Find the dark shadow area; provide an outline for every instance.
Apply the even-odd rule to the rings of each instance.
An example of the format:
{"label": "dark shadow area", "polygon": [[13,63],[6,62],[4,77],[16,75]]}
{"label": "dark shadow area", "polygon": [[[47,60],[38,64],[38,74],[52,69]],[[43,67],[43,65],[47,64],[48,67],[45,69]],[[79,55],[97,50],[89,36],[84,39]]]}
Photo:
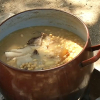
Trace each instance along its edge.
{"label": "dark shadow area", "polygon": [[[75,5],[74,5],[70,2],[68,2],[64,0],[60,0],[59,2],[53,2],[55,3],[57,7],[63,9],[61,8],[66,8],[70,10],[71,13],[72,11],[72,14],[75,9],[79,9],[83,7],[79,4]],[[47,5],[49,9],[49,5],[53,3],[47,0],[36,0],[38,1],[30,2],[26,3],[25,6],[28,7],[32,7],[30,8],[35,7],[45,7],[46,6],[47,8]],[[50,8],[52,8],[51,6]]]}
{"label": "dark shadow area", "polygon": [[0,5],[6,2],[12,1],[10,0],[0,0]]}
{"label": "dark shadow area", "polygon": [[90,36],[91,37],[92,45],[96,45],[100,44],[100,17],[99,15],[98,21],[93,25],[87,25],[89,30]]}
{"label": "dark shadow area", "polygon": [[92,100],[94,100],[98,98],[99,96],[100,98],[100,72],[96,70],[94,70],[91,76],[90,83],[89,82],[90,90],[90,96]]}
{"label": "dark shadow area", "polygon": [[4,8],[2,5],[6,2],[12,1],[10,0],[0,0],[0,12],[2,15]]}
{"label": "dark shadow area", "polygon": [[33,2],[30,2],[26,4],[26,6],[31,8],[34,7],[43,7],[50,4],[50,2],[48,2],[45,0],[41,0],[39,1],[35,2],[37,1]]}
{"label": "dark shadow area", "polygon": [[0,0],[0,7],[5,3],[10,1],[12,0]]}
{"label": "dark shadow area", "polygon": [[74,9],[79,9],[83,7],[79,4],[75,5],[73,5],[73,3],[65,1],[66,0],[62,0],[61,2],[60,0],[60,5],[61,3],[60,7],[63,8],[67,7],[69,9],[71,13],[74,13],[72,12],[76,10]]}

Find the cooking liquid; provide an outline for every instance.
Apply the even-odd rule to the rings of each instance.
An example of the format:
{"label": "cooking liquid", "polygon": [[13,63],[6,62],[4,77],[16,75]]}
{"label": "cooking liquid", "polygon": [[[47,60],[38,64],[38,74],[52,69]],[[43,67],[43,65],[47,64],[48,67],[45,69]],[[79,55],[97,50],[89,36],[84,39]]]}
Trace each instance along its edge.
{"label": "cooking liquid", "polygon": [[[53,68],[58,67],[58,66],[68,62],[78,55],[82,50],[85,44],[85,43],[80,37],[75,34],[64,29],[59,28],[55,27],[47,26],[37,26],[35,27],[30,27],[22,29],[19,30],[12,33],[4,38],[0,43],[0,59],[4,62],[11,66],[22,69],[27,70],[44,70]],[[31,38],[35,37],[39,37],[41,34],[42,33],[46,35],[41,41],[41,44],[39,45],[28,45],[27,43]],[[41,40],[37,41],[40,42],[40,41]]]}

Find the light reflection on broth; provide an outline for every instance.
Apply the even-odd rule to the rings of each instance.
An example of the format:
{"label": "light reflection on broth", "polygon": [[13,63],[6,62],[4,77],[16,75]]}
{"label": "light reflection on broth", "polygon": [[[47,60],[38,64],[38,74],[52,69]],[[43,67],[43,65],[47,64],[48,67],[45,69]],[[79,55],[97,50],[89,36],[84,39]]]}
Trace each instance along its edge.
{"label": "light reflection on broth", "polygon": [[68,62],[78,55],[82,50],[85,44],[85,42],[79,37],[73,33],[68,31],[67,30],[55,27],[47,26],[37,26],[35,27],[31,27],[19,30],[12,33],[3,39],[0,43],[0,59],[4,62],[11,66],[26,70],[43,70],[57,67],[58,66],[67,62]]}

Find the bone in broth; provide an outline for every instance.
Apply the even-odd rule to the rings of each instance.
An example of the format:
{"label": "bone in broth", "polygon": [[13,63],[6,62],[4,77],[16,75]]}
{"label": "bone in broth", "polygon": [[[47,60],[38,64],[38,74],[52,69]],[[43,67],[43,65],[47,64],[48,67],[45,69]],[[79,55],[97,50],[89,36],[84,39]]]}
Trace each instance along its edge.
{"label": "bone in broth", "polygon": [[3,39],[0,43],[0,60],[4,62],[11,66],[21,69],[26,70],[44,70],[54,68],[59,66],[63,64],[68,62],[78,55],[82,50],[85,44],[85,43],[80,37],[75,34],[64,29],[59,28],[55,27],[47,26],[38,26],[34,27],[31,27],[18,30],[10,34]]}

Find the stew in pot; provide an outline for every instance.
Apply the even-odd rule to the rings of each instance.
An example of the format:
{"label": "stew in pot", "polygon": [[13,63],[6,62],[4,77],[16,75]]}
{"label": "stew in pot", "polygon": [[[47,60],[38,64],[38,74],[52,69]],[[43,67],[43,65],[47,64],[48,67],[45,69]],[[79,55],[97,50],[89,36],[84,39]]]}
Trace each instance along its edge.
{"label": "stew in pot", "polygon": [[26,70],[44,70],[54,68],[67,62],[68,62],[78,55],[82,50],[85,44],[85,43],[80,37],[75,34],[64,29],[59,28],[50,26],[32,26],[34,27],[30,27],[18,30],[10,34],[0,41],[0,59],[4,62],[11,66],[21,69]]}

